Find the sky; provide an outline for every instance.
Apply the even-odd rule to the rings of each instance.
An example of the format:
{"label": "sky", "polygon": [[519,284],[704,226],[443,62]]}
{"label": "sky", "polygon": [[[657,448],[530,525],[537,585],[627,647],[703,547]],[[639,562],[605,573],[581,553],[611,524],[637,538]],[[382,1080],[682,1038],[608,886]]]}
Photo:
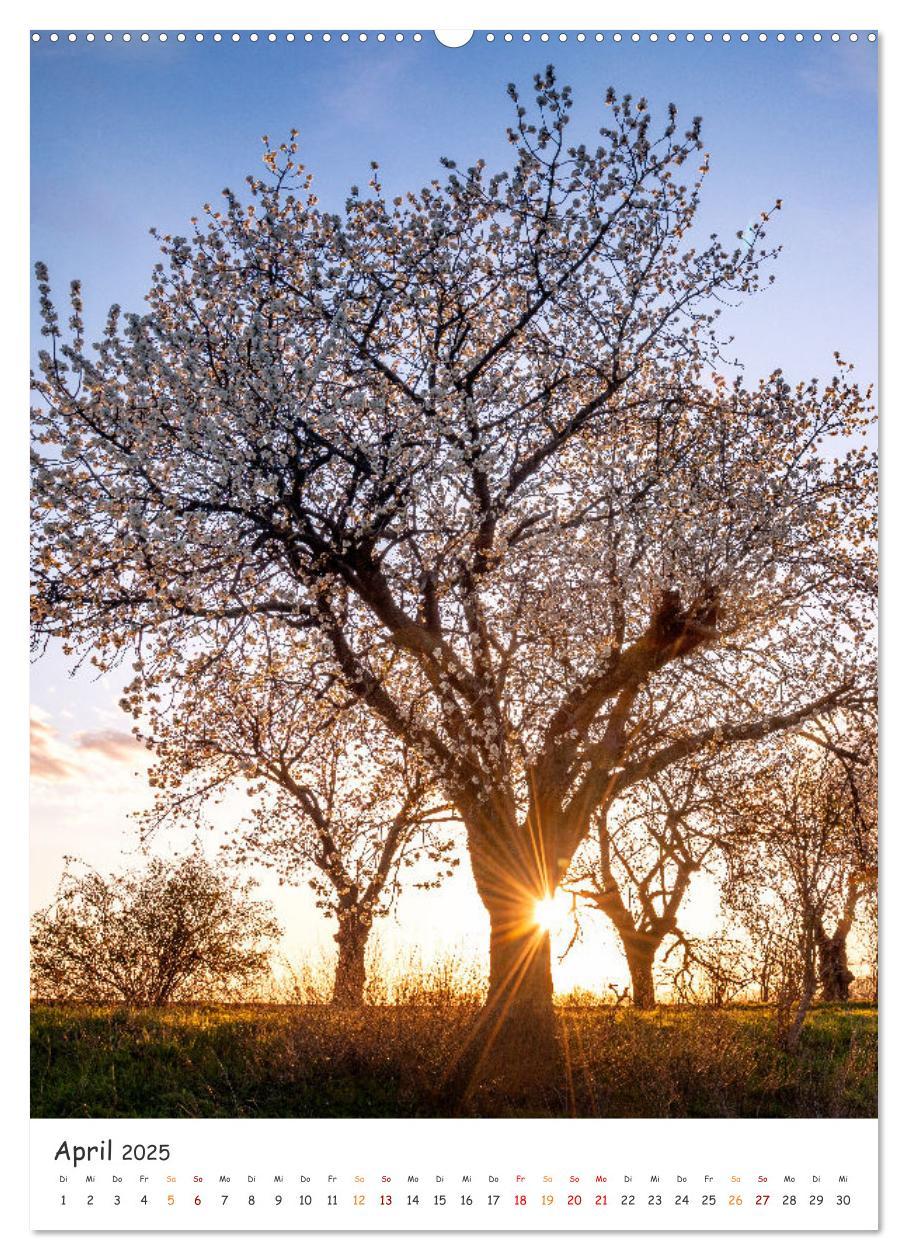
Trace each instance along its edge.
{"label": "sky", "polygon": [[[348,42],[213,43],[139,42],[33,44],[31,73],[32,259],[44,261],[60,294],[74,276],[82,279],[89,330],[98,329],[111,302],[140,310],[157,249],[148,229],[182,233],[201,205],[260,169],[263,134],[279,142],[297,127],[301,152],[323,206],[340,208],[351,184],[365,185],[374,158],[390,195],[436,176],[441,155],[469,164],[481,155],[496,169],[508,160],[509,80],[530,95],[533,74],[552,61],[559,79],[574,88],[573,135],[593,144],[606,118],[602,100],[607,87],[647,98],[656,121],[671,100],[683,121],[700,114],[711,168],[703,198],[700,226],[728,240],[780,197],[784,211],[773,219],[773,240],[783,245],[773,287],[727,314],[725,326],[751,379],[782,366],[791,379],[830,375],[834,350],[845,355],[865,383],[877,380],[877,169],[876,44],[861,42],[782,43],[656,42],[489,43],[479,32],[464,49],[446,49],[427,31],[420,42]],[[33,667],[32,897],[36,907],[49,901],[68,853],[108,870],[136,846],[130,812],[147,800],[143,755],[129,741],[127,721],[116,704],[121,678],[82,671],[72,676],[60,652],[51,648]],[[388,951],[481,950],[487,922],[464,865],[442,893],[409,893],[382,932]],[[556,969],[557,987],[625,980],[621,960],[606,926],[600,925]],[[316,915],[305,893],[262,882],[285,922],[288,954],[330,950],[330,925]],[[718,908],[715,890],[705,875],[692,895],[688,927],[693,933],[709,930]],[[230,803],[214,818],[212,845],[237,815]]]}

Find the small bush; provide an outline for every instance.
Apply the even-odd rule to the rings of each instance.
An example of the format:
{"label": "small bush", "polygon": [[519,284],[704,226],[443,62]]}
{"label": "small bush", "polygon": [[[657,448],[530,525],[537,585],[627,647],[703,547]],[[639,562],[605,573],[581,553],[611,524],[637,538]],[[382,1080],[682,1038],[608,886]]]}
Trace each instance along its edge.
{"label": "small bush", "polygon": [[194,999],[228,997],[257,983],[269,970],[270,945],[281,933],[268,904],[251,899],[252,882],[218,871],[201,856],[194,853],[175,859],[154,858],[144,867],[105,877],[90,867],[67,864],[53,904],[32,916],[31,947],[32,994],[40,999],[101,1002],[120,1001],[142,1005],[159,1005],[189,997]]}

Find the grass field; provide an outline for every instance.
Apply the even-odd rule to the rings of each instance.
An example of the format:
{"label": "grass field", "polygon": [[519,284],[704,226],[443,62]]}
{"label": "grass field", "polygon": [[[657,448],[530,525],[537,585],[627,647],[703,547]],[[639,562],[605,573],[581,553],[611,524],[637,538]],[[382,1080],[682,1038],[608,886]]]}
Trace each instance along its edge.
{"label": "grass field", "polygon": [[[38,1117],[383,1117],[444,1115],[450,1109],[438,1087],[474,1013],[471,1007],[384,1006],[344,1012],[323,1006],[180,1006],[158,1010],[109,1007],[34,1005],[32,1012],[32,1115]],[[792,1055],[776,1048],[773,1012],[756,1006],[713,1010],[667,1007],[648,1013],[601,1007],[561,1007],[558,1015],[565,1052],[565,1072],[516,1114],[622,1117],[768,1117],[875,1116],[877,1012],[874,1006],[818,1007],[810,1013],[798,1050]],[[487,1091],[472,1099],[473,1115],[515,1114],[513,1105]]]}

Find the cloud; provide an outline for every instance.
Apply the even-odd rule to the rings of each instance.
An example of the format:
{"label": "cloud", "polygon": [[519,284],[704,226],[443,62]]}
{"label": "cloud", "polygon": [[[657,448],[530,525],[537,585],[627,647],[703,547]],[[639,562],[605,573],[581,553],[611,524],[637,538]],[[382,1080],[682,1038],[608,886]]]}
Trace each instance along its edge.
{"label": "cloud", "polygon": [[70,781],[94,775],[93,765],[98,757],[124,765],[142,761],[147,754],[142,746],[128,733],[110,728],[77,732],[70,744],[63,738],[40,710],[33,710],[30,723],[31,774],[33,778],[49,782]]}
{"label": "cloud", "polygon": [[109,759],[121,762],[130,762],[142,758],[144,750],[133,736],[125,732],[112,729],[79,732],[75,737],[75,742],[78,748],[99,754]]}
{"label": "cloud", "polygon": [[32,777],[54,782],[78,777],[79,769],[66,747],[58,737],[55,729],[40,717],[32,716],[30,720],[30,764]]}

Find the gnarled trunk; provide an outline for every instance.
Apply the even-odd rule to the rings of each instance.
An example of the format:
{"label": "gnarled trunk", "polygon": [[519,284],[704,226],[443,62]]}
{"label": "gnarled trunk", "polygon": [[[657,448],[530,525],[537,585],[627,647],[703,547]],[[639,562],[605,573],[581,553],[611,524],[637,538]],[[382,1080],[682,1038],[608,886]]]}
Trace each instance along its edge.
{"label": "gnarled trunk", "polygon": [[822,1000],[832,1002],[848,1002],[850,987],[855,975],[848,968],[847,951],[847,935],[841,935],[837,932],[830,936],[823,935],[818,937],[818,968],[819,978],[822,988]]}
{"label": "gnarled trunk", "polygon": [[365,973],[365,952],[372,923],[371,916],[359,909],[355,908],[348,912],[338,914],[338,928],[334,938],[339,943],[332,1000],[333,1005],[351,1007],[362,1006],[364,1001]]}
{"label": "gnarled trunk", "polygon": [[639,1009],[649,1010],[655,1007],[655,992],[653,974],[655,955],[659,942],[648,935],[636,933],[621,937],[631,980],[633,1005]]}
{"label": "gnarled trunk", "polygon": [[535,899],[521,899],[506,907],[496,906],[490,913],[490,975],[486,1007],[501,1013],[502,1021],[524,1028],[525,1032],[550,1032],[553,1018],[553,986],[549,934],[535,922]]}
{"label": "gnarled trunk", "polygon": [[821,918],[817,916],[816,930],[819,980],[822,987],[822,997],[824,1001],[845,1002],[849,999],[850,986],[855,977],[848,967],[847,954],[847,940],[854,922],[860,891],[860,879],[854,874],[849,878],[845,901],[841,916],[832,935],[826,933]]}
{"label": "gnarled trunk", "polygon": [[525,1102],[542,1097],[548,1089],[561,1085],[561,1063],[553,1003],[553,988],[549,934],[536,922],[537,903],[553,891],[554,881],[538,840],[523,826],[491,837],[468,829],[471,859],[476,885],[490,918],[489,985],[486,1001],[470,1031],[468,1042],[452,1075],[453,1088],[461,1101],[483,1086],[494,1087],[496,1092]]}

